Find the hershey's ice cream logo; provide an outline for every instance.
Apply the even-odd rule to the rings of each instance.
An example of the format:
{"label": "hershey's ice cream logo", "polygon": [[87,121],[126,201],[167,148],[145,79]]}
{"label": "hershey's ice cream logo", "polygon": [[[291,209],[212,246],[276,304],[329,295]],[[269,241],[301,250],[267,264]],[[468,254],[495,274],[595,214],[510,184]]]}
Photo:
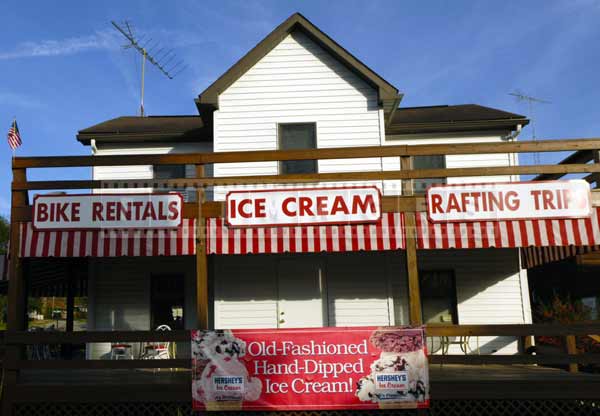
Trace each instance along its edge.
{"label": "hershey's ice cream logo", "polygon": [[240,394],[244,392],[244,378],[236,376],[213,376],[212,380],[215,392],[232,393],[240,393]]}
{"label": "hershey's ice cream logo", "polygon": [[374,376],[375,382],[375,386],[376,390],[388,390],[401,391],[403,392],[408,391],[408,377],[406,372],[391,372],[387,373],[375,373]]}

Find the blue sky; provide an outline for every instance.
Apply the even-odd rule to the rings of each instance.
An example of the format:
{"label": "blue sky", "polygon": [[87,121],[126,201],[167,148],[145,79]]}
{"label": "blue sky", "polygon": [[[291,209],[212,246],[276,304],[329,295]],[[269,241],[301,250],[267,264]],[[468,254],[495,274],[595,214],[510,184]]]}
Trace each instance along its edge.
{"label": "blue sky", "polygon": [[[506,93],[516,90],[551,101],[535,108],[537,137],[543,138],[600,137],[600,0],[530,1],[301,1],[95,1],[32,2],[4,0],[2,35],[0,41],[0,127],[8,131],[13,115],[17,117],[24,143],[17,155],[58,155],[89,154],[89,149],[75,141],[76,131],[113,117],[136,114],[139,104],[139,58],[132,50],[121,50],[122,40],[109,24],[111,20],[130,20],[139,35],[160,39],[164,45],[170,45],[189,67],[175,79],[169,81],[152,68],[146,73],[146,110],[148,114],[196,114],[193,98],[294,11],[300,12],[404,93],[403,106],[476,103],[527,115],[527,107]],[[5,142],[0,151],[0,214],[9,214],[11,151]],[[43,170],[29,177],[53,179],[89,176],[88,170]],[[541,159],[552,163],[559,160],[561,155],[547,155]],[[530,127],[522,133],[523,140],[530,137]]]}

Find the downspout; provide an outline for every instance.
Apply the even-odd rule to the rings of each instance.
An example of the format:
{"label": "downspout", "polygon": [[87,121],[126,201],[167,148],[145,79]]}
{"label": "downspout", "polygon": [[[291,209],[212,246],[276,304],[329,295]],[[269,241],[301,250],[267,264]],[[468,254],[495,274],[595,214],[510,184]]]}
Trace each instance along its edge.
{"label": "downspout", "polygon": [[90,141],[90,145],[92,150],[92,154],[95,155],[97,154],[98,150],[97,146],[96,145],[96,141],[95,139],[91,139]]}
{"label": "downspout", "polygon": [[[522,124],[517,124],[517,126],[515,130],[509,134],[505,136],[502,137],[503,140],[511,141],[515,141],[520,133],[522,129]],[[509,153],[509,159],[508,157],[509,166],[516,166],[517,164],[516,153]],[[515,175],[511,175],[511,181],[517,181],[518,179]]]}

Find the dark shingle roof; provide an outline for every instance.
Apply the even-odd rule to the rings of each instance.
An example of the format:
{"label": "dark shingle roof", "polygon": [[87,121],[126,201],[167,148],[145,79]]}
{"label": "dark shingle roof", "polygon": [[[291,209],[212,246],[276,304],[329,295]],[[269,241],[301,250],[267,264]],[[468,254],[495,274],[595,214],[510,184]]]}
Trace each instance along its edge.
{"label": "dark shingle roof", "polygon": [[101,142],[157,141],[173,140],[182,141],[212,141],[212,126],[206,126],[200,116],[150,116],[146,117],[132,116],[125,116],[106,121],[79,131],[76,138],[83,144],[88,145],[91,139]]}
{"label": "dark shingle roof", "polygon": [[387,131],[388,134],[399,134],[449,131],[482,130],[515,128],[517,124],[526,125],[529,121],[525,116],[475,104],[465,104],[463,105],[445,105],[425,107],[412,107],[398,108],[395,112]]}

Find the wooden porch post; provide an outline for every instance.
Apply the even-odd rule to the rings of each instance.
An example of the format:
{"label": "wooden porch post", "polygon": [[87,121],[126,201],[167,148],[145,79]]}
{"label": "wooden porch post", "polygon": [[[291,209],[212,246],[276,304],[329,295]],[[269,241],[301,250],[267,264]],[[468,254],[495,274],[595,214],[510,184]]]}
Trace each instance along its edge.
{"label": "wooden porch post", "polygon": [[[419,283],[416,243],[416,213],[413,211],[404,213],[405,223],[406,249],[406,269],[408,281],[409,307],[409,316],[411,325],[422,325],[421,301]],[[414,193],[412,180],[402,180],[402,196],[412,196]],[[412,170],[412,156],[403,156],[400,158],[401,164],[401,170]]]}
{"label": "wooden porch post", "polygon": [[[16,207],[28,205],[28,195],[26,191],[11,191],[11,223],[10,228],[9,271],[7,316],[7,332],[22,331],[26,329],[26,297],[22,264],[22,260],[19,256],[20,240],[20,223],[16,221]],[[5,350],[4,369],[4,387],[2,409],[2,414],[7,416],[14,415],[13,403],[11,398],[18,379],[17,361],[22,359],[23,347],[7,345]],[[26,182],[26,169],[13,169],[13,182]]]}
{"label": "wooden porch post", "polygon": [[[593,150],[593,162],[596,164],[600,164],[600,150]],[[595,173],[593,177],[595,184],[595,189],[600,189],[600,173]]]}
{"label": "wooden porch post", "polygon": [[[197,196],[198,212],[196,226],[196,310],[199,329],[208,329],[209,325],[208,318],[208,273],[206,247],[205,219],[202,210],[202,205],[205,199],[205,192],[203,187],[198,189]],[[196,165],[196,178],[200,178],[204,177],[204,165]]]}

